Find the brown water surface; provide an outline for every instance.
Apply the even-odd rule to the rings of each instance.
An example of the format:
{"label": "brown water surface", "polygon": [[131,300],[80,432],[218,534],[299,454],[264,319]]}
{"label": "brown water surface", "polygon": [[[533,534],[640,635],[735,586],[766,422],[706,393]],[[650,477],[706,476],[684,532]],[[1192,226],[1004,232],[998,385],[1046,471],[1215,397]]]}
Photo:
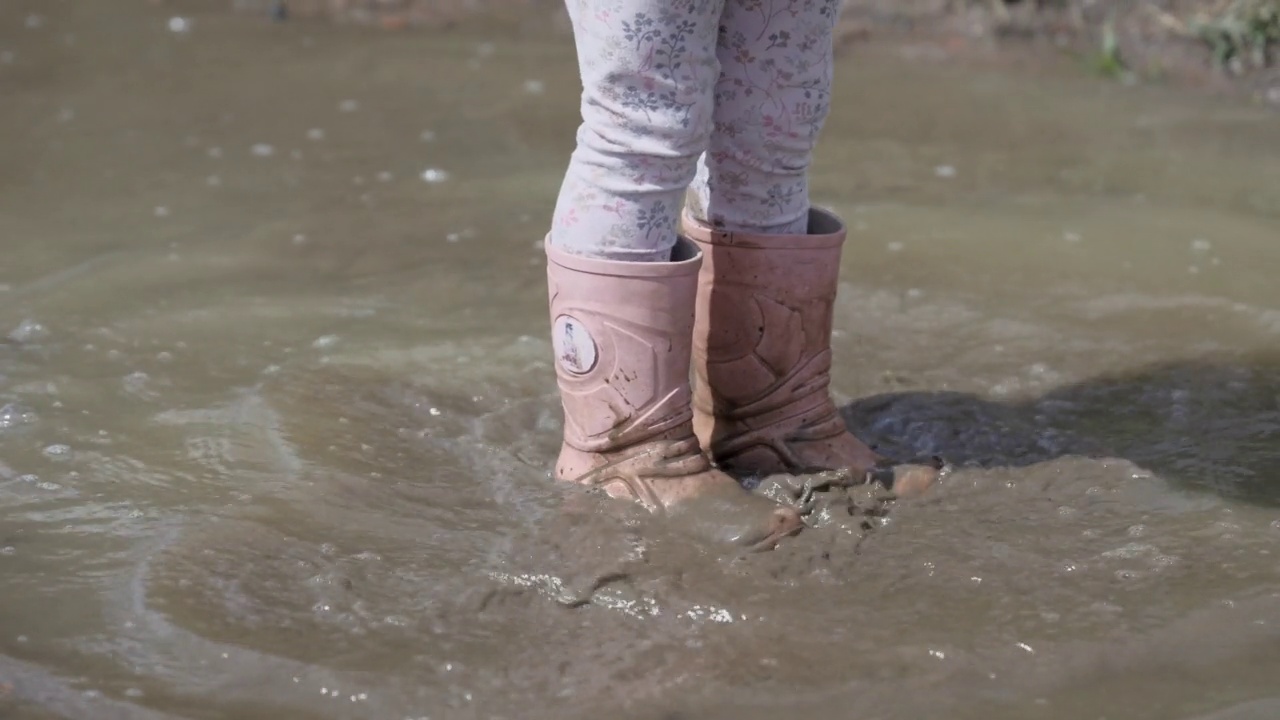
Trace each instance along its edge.
{"label": "brown water surface", "polygon": [[0,717],[31,718],[732,718],[1237,720],[1280,717],[1280,122],[1274,112],[1079,78],[1076,70],[998,71],[905,60],[891,51],[860,47],[840,61],[837,106],[814,171],[815,197],[850,221],[837,318],[835,384],[857,432],[895,452],[940,452],[963,465],[933,497],[884,509],[862,494],[825,496],[815,527],[771,554],[727,557],[630,508],[610,508],[549,483],[560,423],[549,360],[541,239],[577,122],[573,48],[564,38],[478,24],[435,35],[387,34],[203,12],[170,29],[170,13],[145,4],[11,0],[0,5],[0,339]]}

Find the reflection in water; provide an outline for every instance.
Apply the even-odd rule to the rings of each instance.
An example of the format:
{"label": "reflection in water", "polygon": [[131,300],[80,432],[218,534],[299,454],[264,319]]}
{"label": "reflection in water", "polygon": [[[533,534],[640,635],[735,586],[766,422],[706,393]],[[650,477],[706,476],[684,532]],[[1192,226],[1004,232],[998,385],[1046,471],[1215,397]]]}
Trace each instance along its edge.
{"label": "reflection in water", "polygon": [[1274,716],[1280,531],[1280,295],[1268,270],[1276,260],[1280,130],[1265,112],[1095,85],[1069,75],[1019,76],[904,63],[870,47],[848,60],[814,185],[819,199],[848,217],[851,234],[837,316],[835,381],[852,428],[890,453],[944,455],[959,466],[936,495],[890,506],[865,489],[821,492],[811,528],[775,552],[738,558],[696,544],[662,520],[548,481],[561,423],[551,374],[540,239],[571,141],[577,107],[572,53],[563,40],[485,26],[432,36],[360,34],[207,13],[176,34],[155,9],[21,3],[0,8],[1,133],[0,151],[0,573],[0,716],[22,718],[769,717],[806,710],[833,717],[1232,719]]}

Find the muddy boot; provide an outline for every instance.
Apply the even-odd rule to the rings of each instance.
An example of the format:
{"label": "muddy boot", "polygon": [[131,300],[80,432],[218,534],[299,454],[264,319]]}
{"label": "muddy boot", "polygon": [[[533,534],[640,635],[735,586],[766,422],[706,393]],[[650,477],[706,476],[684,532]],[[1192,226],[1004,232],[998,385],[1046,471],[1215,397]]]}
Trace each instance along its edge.
{"label": "muddy boot", "polygon": [[837,290],[841,250],[846,234],[844,224],[830,212],[814,209],[810,213],[810,233],[805,235],[760,235],[716,230],[685,214],[682,230],[703,249],[704,257],[698,284],[693,356],[695,427],[697,436],[718,464],[731,472],[760,475],[846,469],[859,481],[882,483],[901,496],[919,493],[937,481],[941,461],[918,465],[898,464],[877,454],[848,431],[829,395],[833,308]]}
{"label": "muddy boot", "polygon": [[798,513],[743,489],[733,478],[713,468],[694,435],[690,402],[690,358],[697,274],[703,258],[695,245],[681,238],[670,262],[624,262],[585,258],[547,244],[549,291],[556,373],[565,417],[563,443],[556,467],[556,479],[590,485],[614,497],[638,500],[654,512],[691,515],[688,526],[743,546],[764,550],[803,527]]}

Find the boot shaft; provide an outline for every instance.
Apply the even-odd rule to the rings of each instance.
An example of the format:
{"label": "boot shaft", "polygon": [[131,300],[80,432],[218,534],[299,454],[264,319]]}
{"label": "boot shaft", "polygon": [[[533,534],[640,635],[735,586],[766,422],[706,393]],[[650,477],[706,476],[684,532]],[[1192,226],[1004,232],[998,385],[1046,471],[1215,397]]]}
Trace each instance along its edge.
{"label": "boot shaft", "polygon": [[571,254],[547,243],[549,300],[556,374],[565,416],[565,444],[587,453],[612,453],[661,436],[681,435],[691,438],[690,359],[697,279],[703,256],[694,244],[682,238],[677,244],[670,262],[650,263],[601,260]]}
{"label": "boot shaft", "polygon": [[685,216],[684,232],[701,247],[704,255],[697,292],[693,355],[696,407],[719,422],[752,421],[756,425],[772,414],[794,415],[829,405],[830,342],[845,226],[834,214],[815,208],[810,213],[810,233],[803,235],[765,235],[717,230]]}

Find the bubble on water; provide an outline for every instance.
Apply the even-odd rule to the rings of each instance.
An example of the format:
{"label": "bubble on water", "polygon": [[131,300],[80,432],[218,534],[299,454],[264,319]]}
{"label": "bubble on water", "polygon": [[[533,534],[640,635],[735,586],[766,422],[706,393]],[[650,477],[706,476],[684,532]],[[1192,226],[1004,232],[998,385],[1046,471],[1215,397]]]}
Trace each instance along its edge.
{"label": "bubble on water", "polygon": [[491,57],[496,51],[496,47],[494,43],[490,42],[484,42],[476,47],[476,54],[481,57]]}
{"label": "bubble on water", "polygon": [[25,343],[37,341],[46,338],[49,334],[48,330],[40,323],[30,318],[21,321],[16,328],[11,331],[8,336],[10,340],[20,343]]}
{"label": "bubble on water", "polygon": [[221,178],[217,175],[211,175],[206,178],[206,184],[211,187],[219,187],[222,183]]}
{"label": "bubble on water", "polygon": [[256,143],[251,148],[251,152],[254,156],[261,157],[269,157],[275,154],[275,149],[272,145],[265,143]]}
{"label": "bubble on water", "polygon": [[15,51],[9,50],[0,51],[0,64],[9,65],[13,64],[15,61],[17,56]]}
{"label": "bubble on water", "polygon": [[459,233],[454,232],[446,234],[446,241],[450,243],[456,243],[460,241],[461,237]]}
{"label": "bubble on water", "polygon": [[306,235],[302,233],[296,233],[292,238],[292,243],[299,246],[307,243],[308,239]]}
{"label": "bubble on water", "polygon": [[156,359],[160,362],[165,363],[172,362],[174,358],[172,354],[166,351],[161,351],[156,355]]}
{"label": "bubble on water", "polygon": [[419,137],[421,141],[426,142],[433,142],[436,138],[436,133],[431,130],[425,130],[420,133]]}
{"label": "bubble on water", "polygon": [[[16,554],[16,549],[12,546],[5,546],[0,548],[0,555],[10,556]],[[19,640],[20,643],[23,640]]]}
{"label": "bubble on water", "polygon": [[164,206],[156,206],[153,211],[154,217],[161,218],[167,217],[170,215],[170,211],[168,207]]}
{"label": "bubble on water", "polygon": [[30,408],[14,403],[9,403],[0,408],[0,431],[11,429],[23,425],[27,425],[34,424],[38,419],[37,414]]}
{"label": "bubble on water", "polygon": [[1200,273],[1200,268],[1194,265],[1188,266],[1188,274],[1195,275]]}
{"label": "bubble on water", "polygon": [[136,371],[124,377],[121,382],[125,392],[136,397],[145,399],[154,397],[157,395],[148,388],[150,381],[150,377],[147,373],[140,371]]}
{"label": "bubble on water", "polygon": [[1241,530],[1241,526],[1236,523],[1224,521],[1216,521],[1211,526],[1212,531],[1225,535],[1237,533]]}
{"label": "bubble on water", "polygon": [[438,408],[434,407],[430,407],[428,411],[430,415],[439,417],[438,416],[442,415],[442,411]]}
{"label": "bubble on water", "polygon": [[124,377],[123,381],[127,388],[138,388],[146,384],[151,379],[147,373],[140,371],[136,371]]}
{"label": "bubble on water", "polygon": [[129,688],[124,691],[124,695],[128,697],[135,698],[141,698],[144,694],[142,690],[137,688]]}
{"label": "bubble on water", "polygon": [[1141,524],[1136,524],[1129,527],[1126,532],[1131,537],[1142,537],[1146,532],[1146,527]]}
{"label": "bubble on water", "polygon": [[938,659],[946,659],[946,653],[940,650],[930,649],[928,652],[929,655]]}
{"label": "bubble on water", "polygon": [[957,172],[955,167],[948,165],[940,165],[934,168],[934,172],[936,177],[947,179],[955,177]]}
{"label": "bubble on water", "polygon": [[61,108],[57,115],[57,121],[63,123],[69,122],[74,119],[76,114],[74,109],[70,108]]}
{"label": "bubble on water", "polygon": [[67,444],[52,444],[42,449],[42,454],[51,459],[60,460],[70,458],[72,450]]}
{"label": "bubble on water", "polygon": [[376,175],[376,179],[381,182],[390,182],[393,178],[393,174],[388,171],[381,171]]}
{"label": "bubble on water", "polygon": [[1212,242],[1202,238],[1198,238],[1191,241],[1190,248],[1193,252],[1208,252],[1212,247]]}
{"label": "bubble on water", "polygon": [[545,90],[545,83],[540,80],[526,80],[523,86],[524,90],[527,94],[535,94],[533,95],[542,94]]}
{"label": "bubble on water", "polygon": [[1124,612],[1124,607],[1121,607],[1113,602],[1100,601],[1102,602],[1094,602],[1093,605],[1089,606],[1089,610],[1096,612],[1104,612],[1108,615],[1114,615],[1118,612]]}
{"label": "bubble on water", "polygon": [[424,181],[434,184],[444,182],[449,179],[449,174],[444,170],[436,168],[429,168],[424,170],[421,176]]}
{"label": "bubble on water", "polygon": [[339,342],[340,338],[338,335],[329,334],[318,338],[312,343],[312,347],[318,349],[324,349],[329,348],[335,345]]}
{"label": "bubble on water", "polygon": [[359,102],[353,99],[347,99],[341,101],[338,106],[339,110],[343,112],[354,112],[359,109]]}
{"label": "bubble on water", "polygon": [[1082,241],[1082,236],[1078,233],[1070,231],[1064,231],[1063,236],[1063,240],[1070,243],[1077,243]]}
{"label": "bubble on water", "polygon": [[1023,642],[1019,642],[1014,644],[1015,646],[1029,653],[1034,654],[1035,652],[1031,646]]}
{"label": "bubble on water", "polygon": [[219,147],[209,147],[206,152],[209,157],[217,159],[223,157],[223,150]]}
{"label": "bubble on water", "polygon": [[307,131],[306,134],[307,139],[314,141],[322,141],[325,137],[325,131],[320,128],[312,128]]}
{"label": "bubble on water", "polygon": [[906,245],[900,241],[893,241],[886,244],[886,249],[890,252],[899,252],[905,249]]}
{"label": "bubble on water", "polygon": [[28,29],[37,29],[43,27],[45,23],[45,17],[33,13],[26,16],[24,20],[24,26]]}
{"label": "bubble on water", "polygon": [[181,34],[189,32],[192,26],[192,22],[187,18],[176,16],[169,19],[167,25],[170,32]]}
{"label": "bubble on water", "polygon": [[1130,543],[1118,548],[1103,552],[1102,556],[1107,558],[1130,559],[1157,553],[1158,549],[1150,544],[1140,543]]}
{"label": "bubble on water", "polygon": [[1057,376],[1057,373],[1052,370],[1047,364],[1037,362],[1029,366],[1027,371],[1030,376],[1042,378],[1049,378],[1051,379]]}

